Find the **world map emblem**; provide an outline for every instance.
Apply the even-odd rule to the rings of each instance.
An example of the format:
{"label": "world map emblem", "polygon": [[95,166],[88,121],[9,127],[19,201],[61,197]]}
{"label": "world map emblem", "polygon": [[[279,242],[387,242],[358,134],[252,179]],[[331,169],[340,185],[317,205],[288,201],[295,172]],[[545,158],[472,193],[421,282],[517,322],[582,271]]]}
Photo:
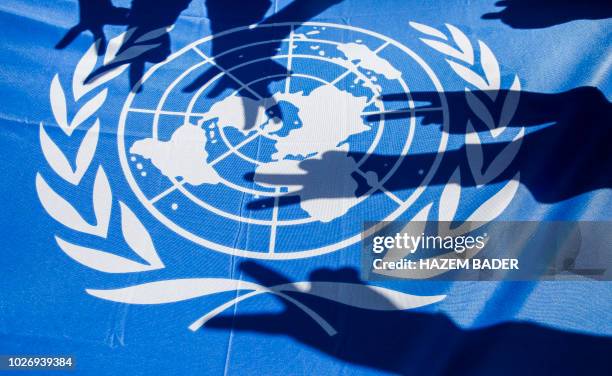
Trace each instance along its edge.
{"label": "world map emblem", "polygon": [[[384,186],[399,170],[402,179],[418,179],[424,187],[435,171],[436,160],[419,167],[409,177],[400,166],[409,153],[442,152],[446,143],[443,133],[417,128],[414,102],[410,98],[410,81],[428,82],[433,91],[443,92],[441,84],[427,63],[404,45],[377,33],[348,26],[318,23],[261,25],[256,28],[244,28],[198,40],[149,70],[142,81],[144,92],[130,94],[121,113],[118,136],[119,153],[123,169],[132,188],[140,200],[155,217],[176,233],[205,247],[222,252],[257,258],[281,259],[307,257],[334,251],[358,242],[362,228],[361,218],[392,220],[398,218],[418,197],[423,190],[400,193],[389,192]],[[224,38],[248,41],[257,32],[257,42],[236,45],[211,57],[211,46]],[[437,111],[446,123],[448,109],[442,96],[429,111]],[[189,84],[208,71],[210,76],[194,91],[185,91]],[[267,44],[276,46],[276,55],[262,58],[258,49]],[[407,99],[389,104],[383,97],[404,94]],[[428,145],[418,150],[413,144],[415,138],[428,139]],[[218,228],[232,229],[239,236],[229,239]],[[400,111],[408,116],[394,118],[386,116]],[[279,66],[275,73],[270,68],[270,59]],[[207,218],[205,224],[194,222],[192,218]],[[372,156],[389,155],[382,163]],[[250,238],[240,236],[247,226]],[[166,89],[151,93],[148,87]]]}
{"label": "world map emblem", "polygon": [[[57,230],[55,242],[67,256],[88,268],[105,273],[144,273],[168,268],[154,239],[164,227],[201,248],[239,257],[275,260],[302,259],[350,248],[376,228],[362,229],[363,221],[406,221],[405,231],[421,234],[426,220],[438,220],[438,234],[459,235],[475,230],[471,223],[485,224],[499,216],[510,204],[519,186],[520,173],[507,180],[496,181],[511,163],[520,147],[526,128],[508,126],[517,108],[521,86],[517,75],[502,79],[498,60],[484,41],[472,42],[459,28],[445,23],[446,31],[410,21],[415,45],[435,51],[437,70],[411,48],[379,33],[346,25],[311,22],[256,25],[234,29],[194,41],[148,70],[119,107],[116,123],[101,113],[111,90],[109,83],[130,67],[130,61],[159,45],[155,40],[171,31],[172,25],[135,37],[133,28],[109,40],[103,56],[98,56],[98,42],[91,45],[75,66],[69,98],[64,79],[56,73],[50,84],[50,104],[57,131],[73,142],[76,152],[71,154],[43,122],[39,129],[41,149],[47,164],[36,176],[36,192],[45,211],[63,227]],[[364,309],[383,310],[411,309],[441,301],[445,295],[420,296],[364,283],[329,281],[294,281],[271,286],[215,275],[198,278],[161,279],[114,289],[87,288],[86,293],[102,299],[132,304],[164,304],[232,291],[245,291],[196,319],[188,328],[196,330],[232,305],[260,294],[272,294],[295,305],[320,325],[328,335],[337,331],[318,313],[286,293],[309,294]],[[460,85],[467,106],[464,136],[451,139],[449,129],[452,112],[436,70]],[[120,165],[109,163],[110,154],[101,152],[102,121],[115,137]],[[444,177],[438,174],[449,145],[464,155],[467,165],[447,165]],[[440,273],[387,270],[379,273],[409,279],[428,279]],[[87,197],[90,214],[74,203],[74,192]],[[406,256],[405,250],[391,249],[384,258],[393,262]],[[114,168],[122,172],[130,191],[116,189],[125,181],[105,172]],[[156,221],[143,219],[132,208],[141,203]],[[119,239],[134,255],[123,256],[114,251]],[[485,144],[506,141],[505,146],[492,154]],[[384,296],[386,304],[370,299],[373,293]],[[426,116],[439,126],[428,126],[419,120]],[[461,183],[467,178],[473,187],[465,189]],[[507,80],[511,89],[502,95]],[[472,258],[477,250],[463,254]]]}

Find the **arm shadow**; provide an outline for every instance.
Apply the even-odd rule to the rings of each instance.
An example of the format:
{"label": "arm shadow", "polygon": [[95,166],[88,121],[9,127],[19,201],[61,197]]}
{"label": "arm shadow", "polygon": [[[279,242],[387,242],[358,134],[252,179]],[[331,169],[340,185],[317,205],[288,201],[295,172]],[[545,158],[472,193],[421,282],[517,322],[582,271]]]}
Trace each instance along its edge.
{"label": "arm shadow", "polygon": [[[300,310],[283,300],[284,311],[272,314],[241,314],[217,317],[208,322],[204,330],[217,329],[250,332],[289,337],[300,343],[344,362],[398,374],[455,375],[488,375],[547,374],[563,375],[592,374],[608,369],[612,341],[608,338],[562,331],[526,322],[512,322],[479,329],[462,329],[442,314],[433,314],[410,311],[373,311],[351,307],[305,294],[290,293],[292,297],[312,308],[337,329],[337,335],[329,336]],[[289,280],[275,271],[253,262],[245,262],[241,266],[247,275],[262,283],[285,283]],[[311,281],[341,281],[361,284],[354,269],[346,268],[337,270],[319,269],[311,273]],[[387,299],[373,292],[366,299],[380,302]]]}
{"label": "arm shadow", "polygon": [[513,28],[520,29],[532,29],[545,28],[577,20],[591,20],[606,19],[612,17],[612,2],[605,0],[584,0],[580,1],[564,0],[505,0],[496,2],[495,5],[504,9],[482,15],[482,19],[491,20],[500,20],[505,24]]}
{"label": "arm shadow", "polygon": [[[507,126],[510,131],[515,127],[526,127],[525,136],[516,140],[482,143],[485,169],[491,164],[492,159],[513,143],[521,142],[518,151],[505,170],[487,184],[493,184],[508,181],[520,172],[520,181],[531,193],[537,201],[544,203],[555,203],[595,190],[612,188],[612,155],[609,151],[609,141],[612,137],[612,105],[598,89],[593,87],[581,87],[562,93],[552,94],[521,92],[516,114]],[[343,178],[336,175],[335,166],[348,155],[342,151],[329,151],[317,157],[307,159],[298,164],[302,174],[288,173],[249,173],[244,179],[271,186],[296,186],[301,188],[282,195],[278,205],[294,205],[298,196],[300,200],[349,197],[357,193],[334,187],[342,187]],[[393,191],[414,189],[421,186],[424,178],[415,172],[429,168],[439,153],[413,153],[409,151],[392,178],[383,185],[386,190]],[[444,92],[451,113],[449,133],[460,136],[467,132],[468,119],[473,125],[475,132],[487,132],[487,126],[474,115],[467,104],[464,92]],[[429,185],[443,185],[447,183],[455,170],[470,171],[469,161],[471,145],[466,144],[461,147],[444,152],[438,169]],[[442,119],[439,111],[426,111],[428,107],[439,106],[439,92],[417,92],[410,95],[414,101],[429,103],[416,108],[415,113],[421,119],[420,126],[438,126],[442,132]],[[349,153],[356,161],[367,156],[367,163],[362,166],[372,171],[383,171],[385,166],[394,164],[401,156],[395,155]],[[250,210],[258,210],[273,205],[270,198],[254,200],[247,205]],[[382,96],[383,101],[407,101],[406,93]],[[468,187],[475,186],[476,182],[467,173],[462,175],[461,185]],[[385,115],[385,119],[411,117],[409,110]],[[493,104],[493,116],[500,117],[501,104]],[[474,92],[483,101],[490,100],[484,92]],[[375,121],[380,119],[380,115],[369,115],[364,120]],[[508,91],[501,91],[498,98],[503,98],[513,93]],[[328,189],[320,188],[327,183]],[[381,194],[380,189],[372,194]],[[343,179],[354,179],[350,175]]]}

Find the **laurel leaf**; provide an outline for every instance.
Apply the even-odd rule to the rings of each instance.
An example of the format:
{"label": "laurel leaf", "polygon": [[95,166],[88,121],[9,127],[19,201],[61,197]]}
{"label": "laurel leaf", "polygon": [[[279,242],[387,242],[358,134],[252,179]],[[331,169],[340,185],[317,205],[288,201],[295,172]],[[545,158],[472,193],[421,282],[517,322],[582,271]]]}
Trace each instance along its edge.
{"label": "laurel leaf", "polygon": [[159,47],[160,43],[155,44],[137,45],[130,47],[117,56],[111,63],[118,63],[123,61],[127,61],[135,58],[154,48]]}
{"label": "laurel leaf", "polygon": [[330,324],[317,313],[313,310],[304,304],[288,295],[283,293],[279,291],[269,290],[276,295],[281,298],[283,298],[302,310],[308,315],[324,329],[328,335],[333,336],[338,333]]}
{"label": "laurel leaf", "polygon": [[171,31],[174,27],[174,25],[171,25],[167,27],[162,27],[148,32],[136,39],[135,43],[140,43],[148,41],[159,37]]}
{"label": "laurel leaf", "polygon": [[484,122],[487,127],[492,131],[495,127],[495,123],[493,118],[490,112],[486,106],[472,91],[465,87],[466,102],[467,100],[468,105],[472,111],[480,120]]}
{"label": "laurel leaf", "polygon": [[74,174],[75,181],[73,184],[78,184],[88,169],[93,159],[96,149],[98,141],[100,124],[99,119],[96,119],[94,124],[87,132],[78,150],[76,158],[76,168]]}
{"label": "laurel leaf", "polygon": [[136,30],[136,27],[133,27],[110,40],[107,47],[106,53],[103,60],[103,64],[106,65],[115,59],[120,49]]}
{"label": "laurel leaf", "polygon": [[43,207],[51,217],[61,224],[76,231],[89,234],[96,235],[98,231],[97,227],[86,222],[71,204],[53,190],[39,173],[36,174],[36,185],[37,193]]}
{"label": "laurel leaf", "polygon": [[365,309],[386,311],[401,310],[420,307],[438,302],[444,299],[446,295],[426,296],[419,296],[408,294],[398,291],[376,286],[339,282],[314,281],[310,282],[298,282],[270,287],[270,289],[276,291],[305,293],[354,307]]}
{"label": "laurel leaf", "polygon": [[84,95],[91,89],[90,85],[84,84],[85,80],[94,70],[98,57],[97,55],[98,45],[102,41],[94,42],[78,62],[73,75],[72,86],[73,94],[75,101],[80,99]]}
{"label": "laurel leaf", "polygon": [[501,214],[511,202],[519,186],[520,173],[517,173],[508,183],[493,196],[486,201],[476,210],[471,214],[467,220],[467,222],[490,222]]}
{"label": "laurel leaf", "polygon": [[463,79],[478,89],[483,91],[488,88],[488,84],[484,81],[485,80],[469,68],[455,62],[447,59],[446,61],[457,74]]}
{"label": "laurel leaf", "polygon": [[497,60],[495,56],[488,46],[482,41],[478,41],[480,50],[480,59],[483,70],[488,83],[488,87],[486,93],[490,97],[492,101],[495,101],[498,92],[500,88],[501,81],[500,72],[500,68]]}
{"label": "laurel leaf", "polygon": [[206,324],[208,321],[227,309],[245,300],[257,295],[268,292],[273,294],[292,303],[301,309],[323,328],[328,335],[332,336],[338,333],[325,319],[323,319],[320,315],[304,304],[293,298],[281,292],[270,290],[256,290],[236,297],[226,302],[210,311],[192,323],[188,328],[192,331],[196,331]]}
{"label": "laurel leaf", "polygon": [[520,94],[521,86],[519,78],[515,75],[514,80],[507,94],[503,104],[499,122],[499,127],[504,128],[509,125],[517,110],[520,98]]}
{"label": "laurel leaf", "polygon": [[39,136],[43,153],[50,166],[60,177],[74,185],[79,184],[80,178],[73,171],[68,160],[64,154],[49,136],[44,128],[44,127],[41,121],[40,126]]}
{"label": "laurel leaf", "polygon": [[191,331],[195,332],[203,326],[210,320],[215,317],[222,312],[231,307],[236,305],[241,302],[252,297],[267,292],[260,290],[256,290],[245,294],[243,294],[220,305],[208,312],[204,315],[195,321],[188,327]]}
{"label": "laurel leaf", "polygon": [[465,137],[466,151],[468,163],[471,172],[477,186],[478,187],[482,186],[482,171],[484,160],[480,137],[475,131],[471,121],[468,120],[467,127],[466,125],[467,132]]}
{"label": "laurel leaf", "polygon": [[[490,222],[502,213],[512,200],[518,188],[520,175],[518,172],[508,183],[493,196],[486,201],[473,212],[464,223],[457,228],[453,229],[450,235],[457,236],[474,231]],[[472,258],[480,249],[471,249],[462,254],[462,257]],[[444,258],[446,255],[439,256]]]}
{"label": "laurel leaf", "polygon": [[458,166],[446,184],[440,197],[438,212],[438,234],[444,236],[450,233],[450,222],[454,221],[461,195],[462,188],[461,185],[461,178],[460,169]]}
{"label": "laurel leaf", "polygon": [[447,36],[438,30],[430,26],[415,22],[411,21],[410,20],[409,25],[418,31],[425,34],[445,40],[447,40]]}
{"label": "laurel leaf", "polygon": [[525,129],[522,126],[519,132],[513,139],[512,142],[508,143],[495,158],[491,163],[484,174],[483,180],[482,184],[487,184],[498,176],[512,163],[520,148]]}
{"label": "laurel leaf", "polygon": [[460,30],[454,26],[450,24],[445,24],[450,32],[453,39],[459,48],[462,52],[460,59],[469,64],[470,65],[474,65],[474,52],[471,43],[465,34]]}
{"label": "laurel leaf", "polygon": [[108,179],[102,167],[100,166],[97,172],[94,183],[93,194],[93,206],[97,224],[97,231],[95,235],[105,238],[107,236],[110,219],[112,204],[112,194]]}
{"label": "laurel leaf", "polygon": [[446,55],[462,60],[464,59],[463,53],[457,50],[451,46],[445,43],[435,40],[430,39],[420,38],[421,41],[428,45],[432,48]]}
{"label": "laurel leaf", "polygon": [[56,74],[53,79],[51,84],[50,91],[50,101],[52,112],[57,123],[66,135],[70,136],[73,130],[69,125],[67,119],[67,114],[66,101],[65,94],[60,82],[58,74]]}
{"label": "laurel leaf", "polygon": [[461,181],[460,168],[457,167],[446,184],[440,197],[438,213],[438,221],[445,222],[450,222],[454,220],[458,206],[461,194]]}
{"label": "laurel leaf", "polygon": [[55,239],[60,248],[70,257],[81,264],[98,271],[109,273],[128,273],[149,271],[155,269],[149,265],[141,264],[123,257],[106,252],[90,248],[77,245],[66,241],[56,236]]}
{"label": "laurel leaf", "polygon": [[150,265],[156,269],[163,268],[164,266],[157,253],[149,233],[136,216],[127,205],[120,201],[122,233],[129,247]]}
{"label": "laurel leaf", "polygon": [[123,44],[124,39],[123,38],[123,34],[111,39],[108,43],[105,56],[104,55],[103,61],[103,65],[106,65],[116,58],[116,56],[120,49]]}
{"label": "laurel leaf", "polygon": [[239,280],[216,278],[193,278],[185,279],[165,280],[141,284],[118,289],[107,290],[87,289],[86,292],[91,295],[106,300],[131,304],[161,304],[181,301],[223,292],[243,290],[259,290],[263,288],[259,285],[244,281]]}
{"label": "laurel leaf", "polygon": [[[431,202],[422,209],[402,228],[401,233],[411,234],[417,236],[423,233],[429,214],[431,208],[433,204]],[[383,260],[392,262],[397,261],[405,257],[410,253],[416,251],[408,248],[399,248],[393,247],[388,250]]]}
{"label": "laurel leaf", "polygon": [[104,89],[97,94],[91,99],[84,104],[79,110],[73,119],[70,126],[74,129],[91,116],[100,108],[106,99],[108,89]]}

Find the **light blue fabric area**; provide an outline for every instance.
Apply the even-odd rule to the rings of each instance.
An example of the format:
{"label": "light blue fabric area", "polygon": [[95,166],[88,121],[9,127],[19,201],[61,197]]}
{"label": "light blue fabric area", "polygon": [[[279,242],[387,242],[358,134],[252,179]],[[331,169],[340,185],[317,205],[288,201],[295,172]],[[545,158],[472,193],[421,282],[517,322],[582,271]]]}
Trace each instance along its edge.
{"label": "light blue fabric area", "polygon": [[[69,120],[90,94],[75,104],[70,83],[76,65],[94,39],[85,31],[62,50],[54,47],[78,19],[78,4],[74,1],[4,0],[0,5],[0,177],[0,250],[0,354],[69,354],[77,357],[77,370],[83,374],[365,374],[413,372],[443,374],[458,363],[456,350],[493,342],[492,353],[504,353],[504,341],[516,349],[522,346],[520,334],[548,343],[568,343],[568,348],[591,346],[610,349],[612,298],[612,282],[586,280],[577,282],[455,282],[395,281],[376,284],[399,292],[423,296],[446,295],[445,300],[407,312],[416,316],[381,316],[309,296],[293,295],[333,324],[343,340],[337,344],[303,311],[266,294],[250,298],[222,313],[226,319],[193,332],[186,328],[207,312],[238,295],[233,291],[162,305],[132,305],[97,299],[84,289],[112,289],[155,281],[188,278],[225,278],[268,285],[283,283],[278,275],[257,276],[268,269],[292,281],[311,281],[314,273],[348,282],[359,272],[359,242],[316,257],[291,260],[254,260],[216,251],[186,239],[165,226],[137,199],[119,162],[117,139],[119,118],[130,89],[130,72],[126,71],[108,84],[108,97],[96,116],[100,119],[100,137],[93,165],[103,165],[114,196],[108,239],[81,234],[57,223],[42,207],[34,184],[38,173],[90,223],[96,222],[91,200],[95,170],[87,172],[78,188],[56,176],[41,151],[39,123],[72,161],[85,132],[80,129],[68,138],[55,122],[49,99],[50,85],[56,73],[66,93]],[[463,94],[465,86],[441,55],[418,39],[425,37],[409,25],[412,20],[448,33],[445,22],[458,27],[476,47],[482,39],[499,60],[502,89],[509,89],[516,74],[526,98],[550,93],[552,106],[562,104],[571,118],[563,118],[577,135],[591,134],[610,135],[609,101],[612,97],[612,21],[608,19],[579,19],[549,26],[516,28],[498,19],[482,19],[483,15],[500,9],[491,1],[344,0],[325,8],[307,21],[337,24],[340,31],[327,30],[330,40],[349,42],[362,37],[363,44],[375,46],[378,39],[342,28],[353,27],[375,32],[398,42],[421,56],[438,76],[452,106],[453,93]],[[605,175],[612,171],[605,160],[582,175],[576,165],[556,166],[567,174],[564,185],[529,184],[531,177],[550,172],[546,164],[562,157],[540,152],[516,193],[499,220],[526,220],[611,221],[612,194]],[[118,201],[125,202],[148,230],[165,268],[141,273],[109,274],[80,265],[60,250],[54,237],[142,262],[125,243],[120,226],[121,208]],[[232,224],[205,211],[182,211],[189,201],[177,193],[160,202],[168,214],[173,203],[178,203],[176,223],[226,246],[256,250],[269,248],[269,228],[252,224]],[[357,207],[346,216],[279,233],[277,247],[304,249],[354,235],[365,220],[382,220],[393,201],[383,194],[373,196],[372,208]],[[193,0],[180,14],[169,39],[171,53],[211,34],[211,23],[205,1]],[[377,348],[378,353],[347,355],[341,349],[355,349],[351,344],[368,338],[358,325],[370,322],[390,330],[370,340],[384,344],[398,333],[410,339],[410,347]],[[257,211],[247,204],[260,199],[254,195],[224,194],[222,188],[204,193],[221,202],[218,206],[258,219],[274,215],[272,209]],[[144,84],[134,103],[156,102],[169,79],[177,76],[200,56],[192,55]],[[465,185],[456,218],[465,219],[509,180],[509,176],[481,188]],[[434,86],[400,50],[388,50],[390,60],[405,67],[408,84],[414,92],[434,92]],[[418,118],[415,148],[427,154],[440,138],[439,124],[426,125]],[[398,219],[409,219],[432,201],[433,220],[443,183],[437,181]],[[136,179],[158,193],[168,184],[149,162],[139,159],[149,177],[141,178],[141,170],[128,160]],[[149,118],[128,119],[124,131],[129,142],[147,137]],[[581,112],[571,112],[573,97],[591,113],[600,94],[603,112],[590,114],[601,124],[583,124]],[[394,136],[390,119],[385,140],[376,154],[396,154],[404,133]],[[390,183],[399,197],[406,197],[415,189],[401,176]],[[456,367],[464,373],[497,374],[497,365],[483,360],[482,368]],[[296,202],[289,202],[280,212],[289,219],[305,215]],[[264,14],[273,20],[291,0],[273,2]],[[249,185],[247,167],[228,164],[238,180]],[[448,151],[461,150],[464,135],[451,132]],[[127,29],[125,25],[106,25],[103,30],[109,40]],[[247,14],[228,6],[223,23]],[[259,155],[272,147],[262,142],[244,152]],[[552,138],[540,148],[559,152],[560,139]],[[568,179],[584,179],[586,188],[572,190]],[[562,150],[577,159],[590,147],[583,145],[578,150]],[[507,337],[494,328],[510,324]],[[131,1],[115,1],[114,6],[131,7]],[[93,118],[84,123],[84,131],[93,125]],[[282,82],[274,81],[270,88],[282,88]],[[527,128],[528,135],[544,132]],[[526,149],[537,150],[535,140]],[[587,87],[586,93],[569,91]]]}

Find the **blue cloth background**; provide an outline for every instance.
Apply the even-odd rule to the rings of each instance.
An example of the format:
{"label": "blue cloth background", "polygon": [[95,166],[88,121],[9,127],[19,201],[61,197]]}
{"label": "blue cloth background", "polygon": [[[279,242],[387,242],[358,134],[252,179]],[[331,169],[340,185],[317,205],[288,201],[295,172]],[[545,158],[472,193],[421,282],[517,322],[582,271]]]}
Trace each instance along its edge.
{"label": "blue cloth background", "polygon": [[[50,82],[55,73],[68,78],[92,39],[86,32],[61,51],[53,47],[78,19],[77,1],[4,0],[0,5],[0,176],[0,250],[0,354],[75,354],[80,374],[360,374],[393,373],[440,374],[450,373],[499,374],[528,370],[563,373],[581,370],[579,359],[611,351],[612,282],[392,282],[387,286],[420,295],[448,294],[443,302],[411,311],[388,314],[347,310],[315,299],[310,302],[324,316],[335,322],[343,335],[331,340],[299,311],[284,315],[283,306],[274,297],[262,296],[242,303],[227,315],[268,315],[279,320],[261,319],[261,330],[233,328],[207,327],[192,334],[185,325],[225,300],[218,298],[198,299],[161,306],[132,306],[100,300],[86,294],[84,288],[115,288],[152,280],[207,276],[249,278],[228,256],[201,250],[157,225],[156,244],[169,268],[146,275],[108,275],[83,267],[60,252],[52,236],[64,230],[42,209],[33,184],[37,171],[49,171],[38,142],[39,122],[54,123],[48,100]],[[416,34],[408,32],[410,20],[442,28],[445,21],[459,27],[471,37],[486,40],[501,62],[502,74],[518,73],[525,91],[556,94],[587,85],[599,89],[609,101],[612,94],[611,61],[612,20],[576,20],[540,28],[514,28],[499,20],[482,19],[482,15],[496,10],[493,1],[380,1],[346,0],[325,10],[313,20],[364,27],[405,43]],[[501,218],[516,220],[611,220],[612,194],[609,188],[590,191],[556,202],[539,202],[524,185]],[[356,267],[359,248],[293,262],[263,264],[295,280],[307,280],[310,272],[319,268]],[[204,1],[195,0],[182,13],[171,35],[172,52],[210,33]],[[109,136],[100,144],[98,153],[108,167],[116,161],[113,126],[106,124],[101,131]],[[107,171],[117,196],[132,197],[119,168]],[[110,113],[119,111],[124,95],[109,98],[104,110]],[[133,201],[135,212],[155,229],[155,220]],[[124,30],[123,26],[106,26],[105,32],[111,37]],[[125,73],[112,84],[126,88],[129,80]],[[284,0],[272,4],[268,16],[289,3]],[[87,194],[75,193],[74,200],[82,200],[88,208]],[[597,369],[605,364],[583,362],[582,366]],[[446,90],[463,90],[459,82]],[[353,351],[352,355],[342,354],[342,347]],[[377,337],[366,326],[378,328]],[[127,0],[114,5],[131,6]],[[570,367],[563,366],[571,358]]]}

